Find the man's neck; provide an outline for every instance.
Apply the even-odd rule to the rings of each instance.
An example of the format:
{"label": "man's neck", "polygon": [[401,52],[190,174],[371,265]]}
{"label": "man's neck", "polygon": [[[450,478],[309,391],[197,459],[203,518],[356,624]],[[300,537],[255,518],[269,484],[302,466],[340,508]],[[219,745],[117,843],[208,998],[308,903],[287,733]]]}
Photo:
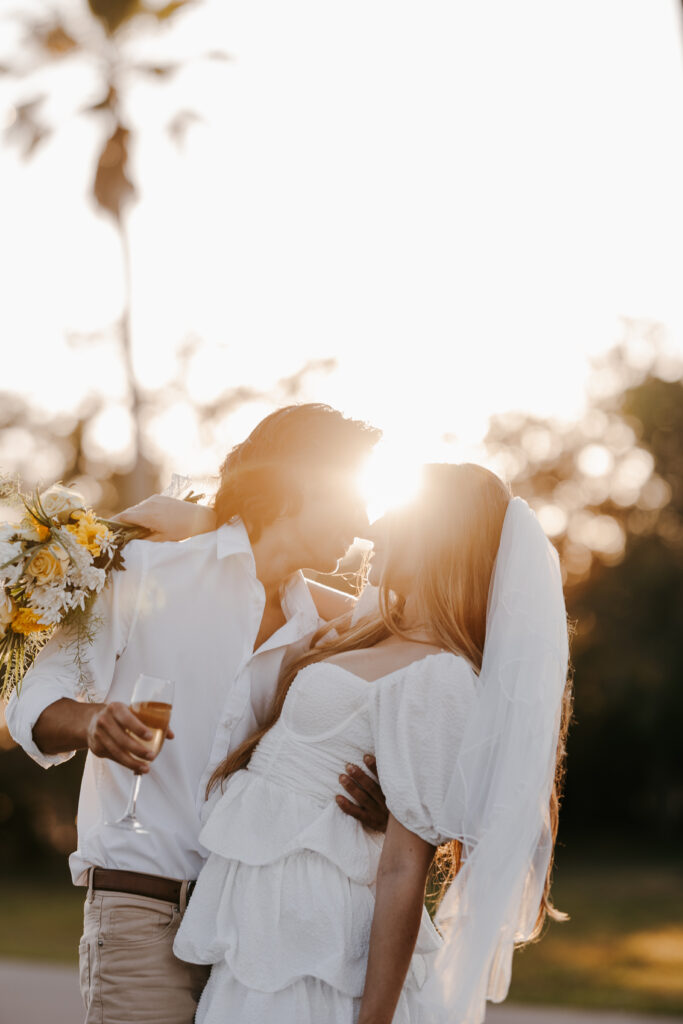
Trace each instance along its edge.
{"label": "man's neck", "polygon": [[257,577],[264,587],[266,600],[260,627],[254,643],[254,651],[258,650],[276,631],[284,625],[286,618],[281,601],[282,586],[300,566],[291,555],[292,547],[291,540],[279,521],[264,530],[257,541],[252,543],[252,549]]}
{"label": "man's neck", "polygon": [[277,523],[265,528],[258,540],[251,545],[254,558],[257,577],[264,587],[268,601],[277,600],[282,586],[300,567],[296,559],[292,557],[291,546],[288,542],[288,538],[282,536],[282,531],[277,529]]}

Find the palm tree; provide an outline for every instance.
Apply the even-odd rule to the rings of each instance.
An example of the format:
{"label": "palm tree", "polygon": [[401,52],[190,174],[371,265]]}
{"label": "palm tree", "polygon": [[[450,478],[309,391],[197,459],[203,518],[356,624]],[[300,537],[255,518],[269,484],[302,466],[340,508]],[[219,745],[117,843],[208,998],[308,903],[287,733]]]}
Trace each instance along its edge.
{"label": "palm tree", "polygon": [[[124,302],[117,333],[126,380],[134,437],[134,465],[121,481],[123,502],[137,501],[155,487],[156,470],[143,451],[143,413],[145,401],[134,371],[131,337],[131,257],[127,215],[137,195],[129,159],[129,151],[136,131],[124,114],[122,100],[131,81],[142,76],[160,82],[166,81],[180,69],[181,61],[143,62],[130,54],[129,42],[142,34],[153,35],[196,4],[196,0],[174,0],[161,6],[142,0],[88,0],[87,7],[73,25],[64,15],[51,12],[41,19],[23,11],[9,15],[20,20],[25,30],[27,45],[19,58],[0,67],[0,73],[12,74],[25,80],[47,65],[60,65],[77,54],[90,58],[102,83],[102,99],[81,111],[106,122],[107,133],[97,160],[90,193],[98,209],[112,219],[119,239],[124,290]],[[23,159],[31,159],[53,130],[41,115],[45,96],[38,93],[14,106],[6,131],[9,140],[18,144]],[[180,110],[167,125],[168,134],[178,144],[182,143],[188,126],[200,116],[192,110]],[[204,57],[214,60],[228,60],[228,54],[212,49]]]}

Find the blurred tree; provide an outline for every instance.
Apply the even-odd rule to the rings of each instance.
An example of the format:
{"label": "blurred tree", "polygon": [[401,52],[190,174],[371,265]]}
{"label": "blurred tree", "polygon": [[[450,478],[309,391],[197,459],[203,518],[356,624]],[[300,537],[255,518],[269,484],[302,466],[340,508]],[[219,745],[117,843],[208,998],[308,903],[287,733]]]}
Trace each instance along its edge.
{"label": "blurred tree", "polygon": [[[23,52],[3,65],[3,71],[25,81],[48,65],[60,64],[76,55],[89,57],[101,81],[102,99],[84,108],[84,112],[95,116],[106,123],[106,136],[96,163],[91,193],[97,208],[112,219],[120,241],[124,287],[124,302],[117,333],[124,368],[133,427],[134,456],[125,483],[125,503],[138,500],[156,488],[156,469],[145,455],[143,441],[144,399],[134,371],[131,337],[131,257],[126,213],[136,196],[129,153],[137,130],[124,111],[123,98],[130,82],[141,77],[163,82],[175,74],[183,64],[178,61],[141,61],[130,46],[139,35],[153,36],[181,14],[196,5],[196,0],[179,0],[158,4],[141,0],[89,0],[79,19],[71,12],[70,19],[49,7],[44,17],[36,17],[29,11],[13,11],[4,17],[18,18],[26,31],[26,44]],[[6,137],[18,144],[23,158],[30,159],[54,130],[44,119],[42,109],[46,96],[40,92],[16,105],[7,121]],[[200,117],[193,111],[180,111],[167,125],[168,134],[177,144],[181,145],[188,124]],[[229,60],[227,53],[213,49],[204,56],[212,60]]]}
{"label": "blurred tree", "polygon": [[641,358],[634,365],[626,343],[612,352],[597,373],[612,389],[598,397],[581,422],[566,428],[526,417],[499,418],[492,423],[488,441],[492,453],[507,467],[514,491],[531,502],[560,551],[566,574],[568,612],[577,625],[573,651],[576,693],[575,726],[570,737],[565,826],[585,828],[629,828],[671,837],[683,827],[683,763],[680,757],[680,723],[683,719],[683,520],[683,386],[680,367],[653,351],[649,366]]}
{"label": "blurred tree", "polygon": [[[103,515],[110,515],[140,499],[132,486],[127,457],[104,451],[91,441],[92,424],[105,405],[106,398],[88,395],[72,413],[48,417],[19,395],[0,391],[0,470],[19,475],[27,488],[59,480],[74,484]],[[308,388],[310,378],[333,370],[337,363],[333,358],[308,360],[299,370],[276,381],[268,388],[260,389],[229,385],[211,400],[199,402],[188,394],[189,370],[200,344],[197,339],[184,345],[179,354],[174,378],[162,387],[141,391],[142,425],[144,430],[149,415],[161,415],[182,401],[190,407],[197,423],[200,443],[209,451],[217,451],[216,468],[231,444],[242,438],[226,436],[230,416],[245,405],[255,403],[275,407],[297,401]],[[163,467],[159,462],[172,453],[155,454],[152,448],[144,455],[149,486],[144,496],[159,489]],[[88,344],[89,336],[70,339],[75,344]]]}

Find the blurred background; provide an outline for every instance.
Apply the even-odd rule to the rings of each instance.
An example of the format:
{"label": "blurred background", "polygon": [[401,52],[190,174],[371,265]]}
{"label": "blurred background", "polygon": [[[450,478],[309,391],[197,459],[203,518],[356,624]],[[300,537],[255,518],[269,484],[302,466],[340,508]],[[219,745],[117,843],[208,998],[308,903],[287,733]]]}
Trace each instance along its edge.
{"label": "blurred background", "polygon": [[[367,482],[371,513],[393,500],[421,461],[475,459],[498,471],[533,505],[562,558],[574,638],[576,705],[557,860],[555,902],[572,917],[516,958],[511,999],[521,1002],[683,1013],[683,768],[680,737],[683,716],[683,108],[682,15],[679,0],[477,0],[345,0],[194,0],[5,1],[0,10],[0,272],[1,278],[0,471],[19,474],[26,488],[55,480],[76,484],[99,511],[110,514],[165,486],[174,470],[207,486],[226,452],[274,407],[293,401],[325,401],[381,427],[386,436]],[[67,879],[82,758],[45,773],[12,744],[0,711],[0,957],[75,964],[83,896]]]}

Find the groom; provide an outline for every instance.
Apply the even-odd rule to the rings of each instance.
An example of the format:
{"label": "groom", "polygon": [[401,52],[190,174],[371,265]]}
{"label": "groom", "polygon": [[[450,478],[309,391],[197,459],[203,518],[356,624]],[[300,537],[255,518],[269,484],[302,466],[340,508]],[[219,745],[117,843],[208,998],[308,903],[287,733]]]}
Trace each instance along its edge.
{"label": "groom", "polygon": [[[79,946],[81,989],[86,1007],[86,1024],[191,1024],[209,968],[177,961],[172,950],[173,940],[206,852],[198,841],[207,783],[219,762],[256,730],[265,718],[283,663],[301,653],[323,620],[300,568],[329,572],[368,523],[354,484],[355,473],[379,437],[379,431],[321,404],[283,407],[262,421],[226,458],[215,506],[218,529],[178,544],[135,541],[125,548],[125,572],[114,572],[94,607],[98,623],[82,677],[69,647],[54,638],[43,651],[5,713],[12,737],[44,768],[69,759],[77,749],[88,749],[78,808],[78,848],[69,858],[73,882],[87,886],[84,933]],[[172,732],[155,761],[140,741],[151,734],[128,706],[139,673],[170,679],[175,683]],[[362,787],[346,784],[361,806],[346,801],[346,810],[371,827],[381,827],[384,811],[380,789],[362,771],[353,770]],[[133,770],[143,774],[137,813],[145,831],[127,831],[110,825],[123,814]],[[342,612],[349,598],[326,592],[325,618]]]}

